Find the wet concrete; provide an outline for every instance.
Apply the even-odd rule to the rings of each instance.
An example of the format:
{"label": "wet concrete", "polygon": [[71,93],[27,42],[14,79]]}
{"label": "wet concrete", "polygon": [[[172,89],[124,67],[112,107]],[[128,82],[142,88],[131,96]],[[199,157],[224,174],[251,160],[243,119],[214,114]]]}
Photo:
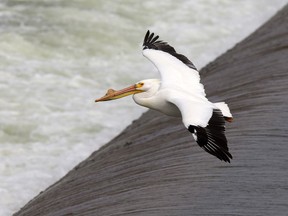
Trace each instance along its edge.
{"label": "wet concrete", "polygon": [[181,120],[168,117],[154,111],[149,111],[137,120],[118,136],[77,166],[64,177],[32,200],[19,211],[14,216],[35,216],[86,215],[116,216],[125,215],[154,216],[169,215],[173,216],[196,215],[241,215],[245,216],[250,215],[258,216],[267,215],[287,216],[288,208],[288,101],[288,5],[274,17],[250,36],[201,70],[202,82],[205,86],[207,94],[210,100],[215,102],[225,100],[229,105],[234,116],[234,122],[227,125],[227,135],[230,150],[234,157],[229,165],[206,153],[196,144],[191,135],[183,126]]}

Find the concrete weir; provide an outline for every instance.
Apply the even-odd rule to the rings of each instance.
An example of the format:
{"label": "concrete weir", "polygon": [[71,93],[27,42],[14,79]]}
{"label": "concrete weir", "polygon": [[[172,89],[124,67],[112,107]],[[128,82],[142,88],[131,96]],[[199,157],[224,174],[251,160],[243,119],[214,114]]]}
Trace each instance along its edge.
{"label": "concrete weir", "polygon": [[15,216],[62,216],[83,215],[116,216],[125,215],[150,216],[233,215],[237,216],[258,215],[287,215],[288,209],[288,91],[288,7],[287,5],[265,24],[248,37],[204,68],[200,72],[209,99],[214,102],[223,101],[228,103],[234,116],[234,122],[227,125],[226,133],[228,138],[230,151],[234,157],[230,164],[221,161],[205,152],[196,144],[191,135],[184,127],[180,119],[168,117],[153,111],[148,111],[130,125],[118,136],[77,166],[61,179],[41,193],[23,207]]}

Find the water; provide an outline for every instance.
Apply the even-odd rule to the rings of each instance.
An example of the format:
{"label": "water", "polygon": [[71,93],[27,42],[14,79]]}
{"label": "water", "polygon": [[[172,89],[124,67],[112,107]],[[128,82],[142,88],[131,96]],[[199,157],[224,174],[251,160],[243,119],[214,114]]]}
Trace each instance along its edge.
{"label": "water", "polygon": [[199,69],[246,36],[263,23],[287,2],[282,0],[236,1],[221,0],[175,1],[170,0],[161,3],[153,1],[141,1],[67,0],[1,0],[0,5],[0,216],[11,215],[42,190],[60,178],[78,163],[116,135],[147,109],[134,105],[131,98],[96,104],[94,100],[105,93],[108,88],[112,87],[116,89],[124,87],[146,78],[153,78],[159,76],[152,64],[141,55],[141,43],[147,29],[154,31],[164,40],[170,42],[177,50],[190,58]]}

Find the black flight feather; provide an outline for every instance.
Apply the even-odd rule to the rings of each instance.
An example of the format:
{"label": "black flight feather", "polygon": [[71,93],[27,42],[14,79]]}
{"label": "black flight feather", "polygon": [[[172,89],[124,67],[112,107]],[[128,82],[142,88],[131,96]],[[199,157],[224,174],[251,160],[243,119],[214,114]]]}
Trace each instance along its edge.
{"label": "black flight feather", "polygon": [[190,68],[197,70],[193,63],[185,56],[176,52],[176,50],[166,42],[159,40],[158,41],[159,37],[157,34],[154,38],[154,33],[151,33],[151,35],[149,30],[148,30],[144,38],[143,45],[143,50],[146,49],[151,49],[160,50],[168,53],[175,57],[181,61]]}
{"label": "black flight feather", "polygon": [[188,129],[188,130],[196,136],[196,141],[201,148],[205,150],[205,151],[226,162],[230,162],[230,159],[232,159],[232,155],[229,152],[229,150],[227,144],[227,140],[225,136],[225,121],[223,116],[220,110],[214,108],[212,116],[208,123],[207,127],[204,128],[199,126],[190,125]]}

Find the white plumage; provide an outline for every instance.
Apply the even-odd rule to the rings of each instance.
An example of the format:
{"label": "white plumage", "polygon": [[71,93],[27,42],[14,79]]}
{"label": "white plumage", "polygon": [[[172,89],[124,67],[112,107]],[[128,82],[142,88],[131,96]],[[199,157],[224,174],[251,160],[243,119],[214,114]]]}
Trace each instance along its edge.
{"label": "white plumage", "polygon": [[167,115],[178,117],[182,116],[182,120],[184,125],[192,134],[199,146],[209,153],[224,161],[229,162],[232,157],[228,150],[227,141],[224,133],[225,129],[225,119],[230,122],[233,119],[228,106],[225,102],[213,103],[206,98],[204,87],[200,82],[200,78],[199,73],[191,61],[183,55],[176,52],[175,49],[165,42],[158,40],[159,36],[155,36],[147,30],[143,44],[143,55],[153,63],[161,74],[161,80],[155,79],[151,79],[143,80],[127,88],[117,91],[110,89],[105,96],[95,102],[117,99],[132,94],[134,101],[138,104],[161,112]]}

